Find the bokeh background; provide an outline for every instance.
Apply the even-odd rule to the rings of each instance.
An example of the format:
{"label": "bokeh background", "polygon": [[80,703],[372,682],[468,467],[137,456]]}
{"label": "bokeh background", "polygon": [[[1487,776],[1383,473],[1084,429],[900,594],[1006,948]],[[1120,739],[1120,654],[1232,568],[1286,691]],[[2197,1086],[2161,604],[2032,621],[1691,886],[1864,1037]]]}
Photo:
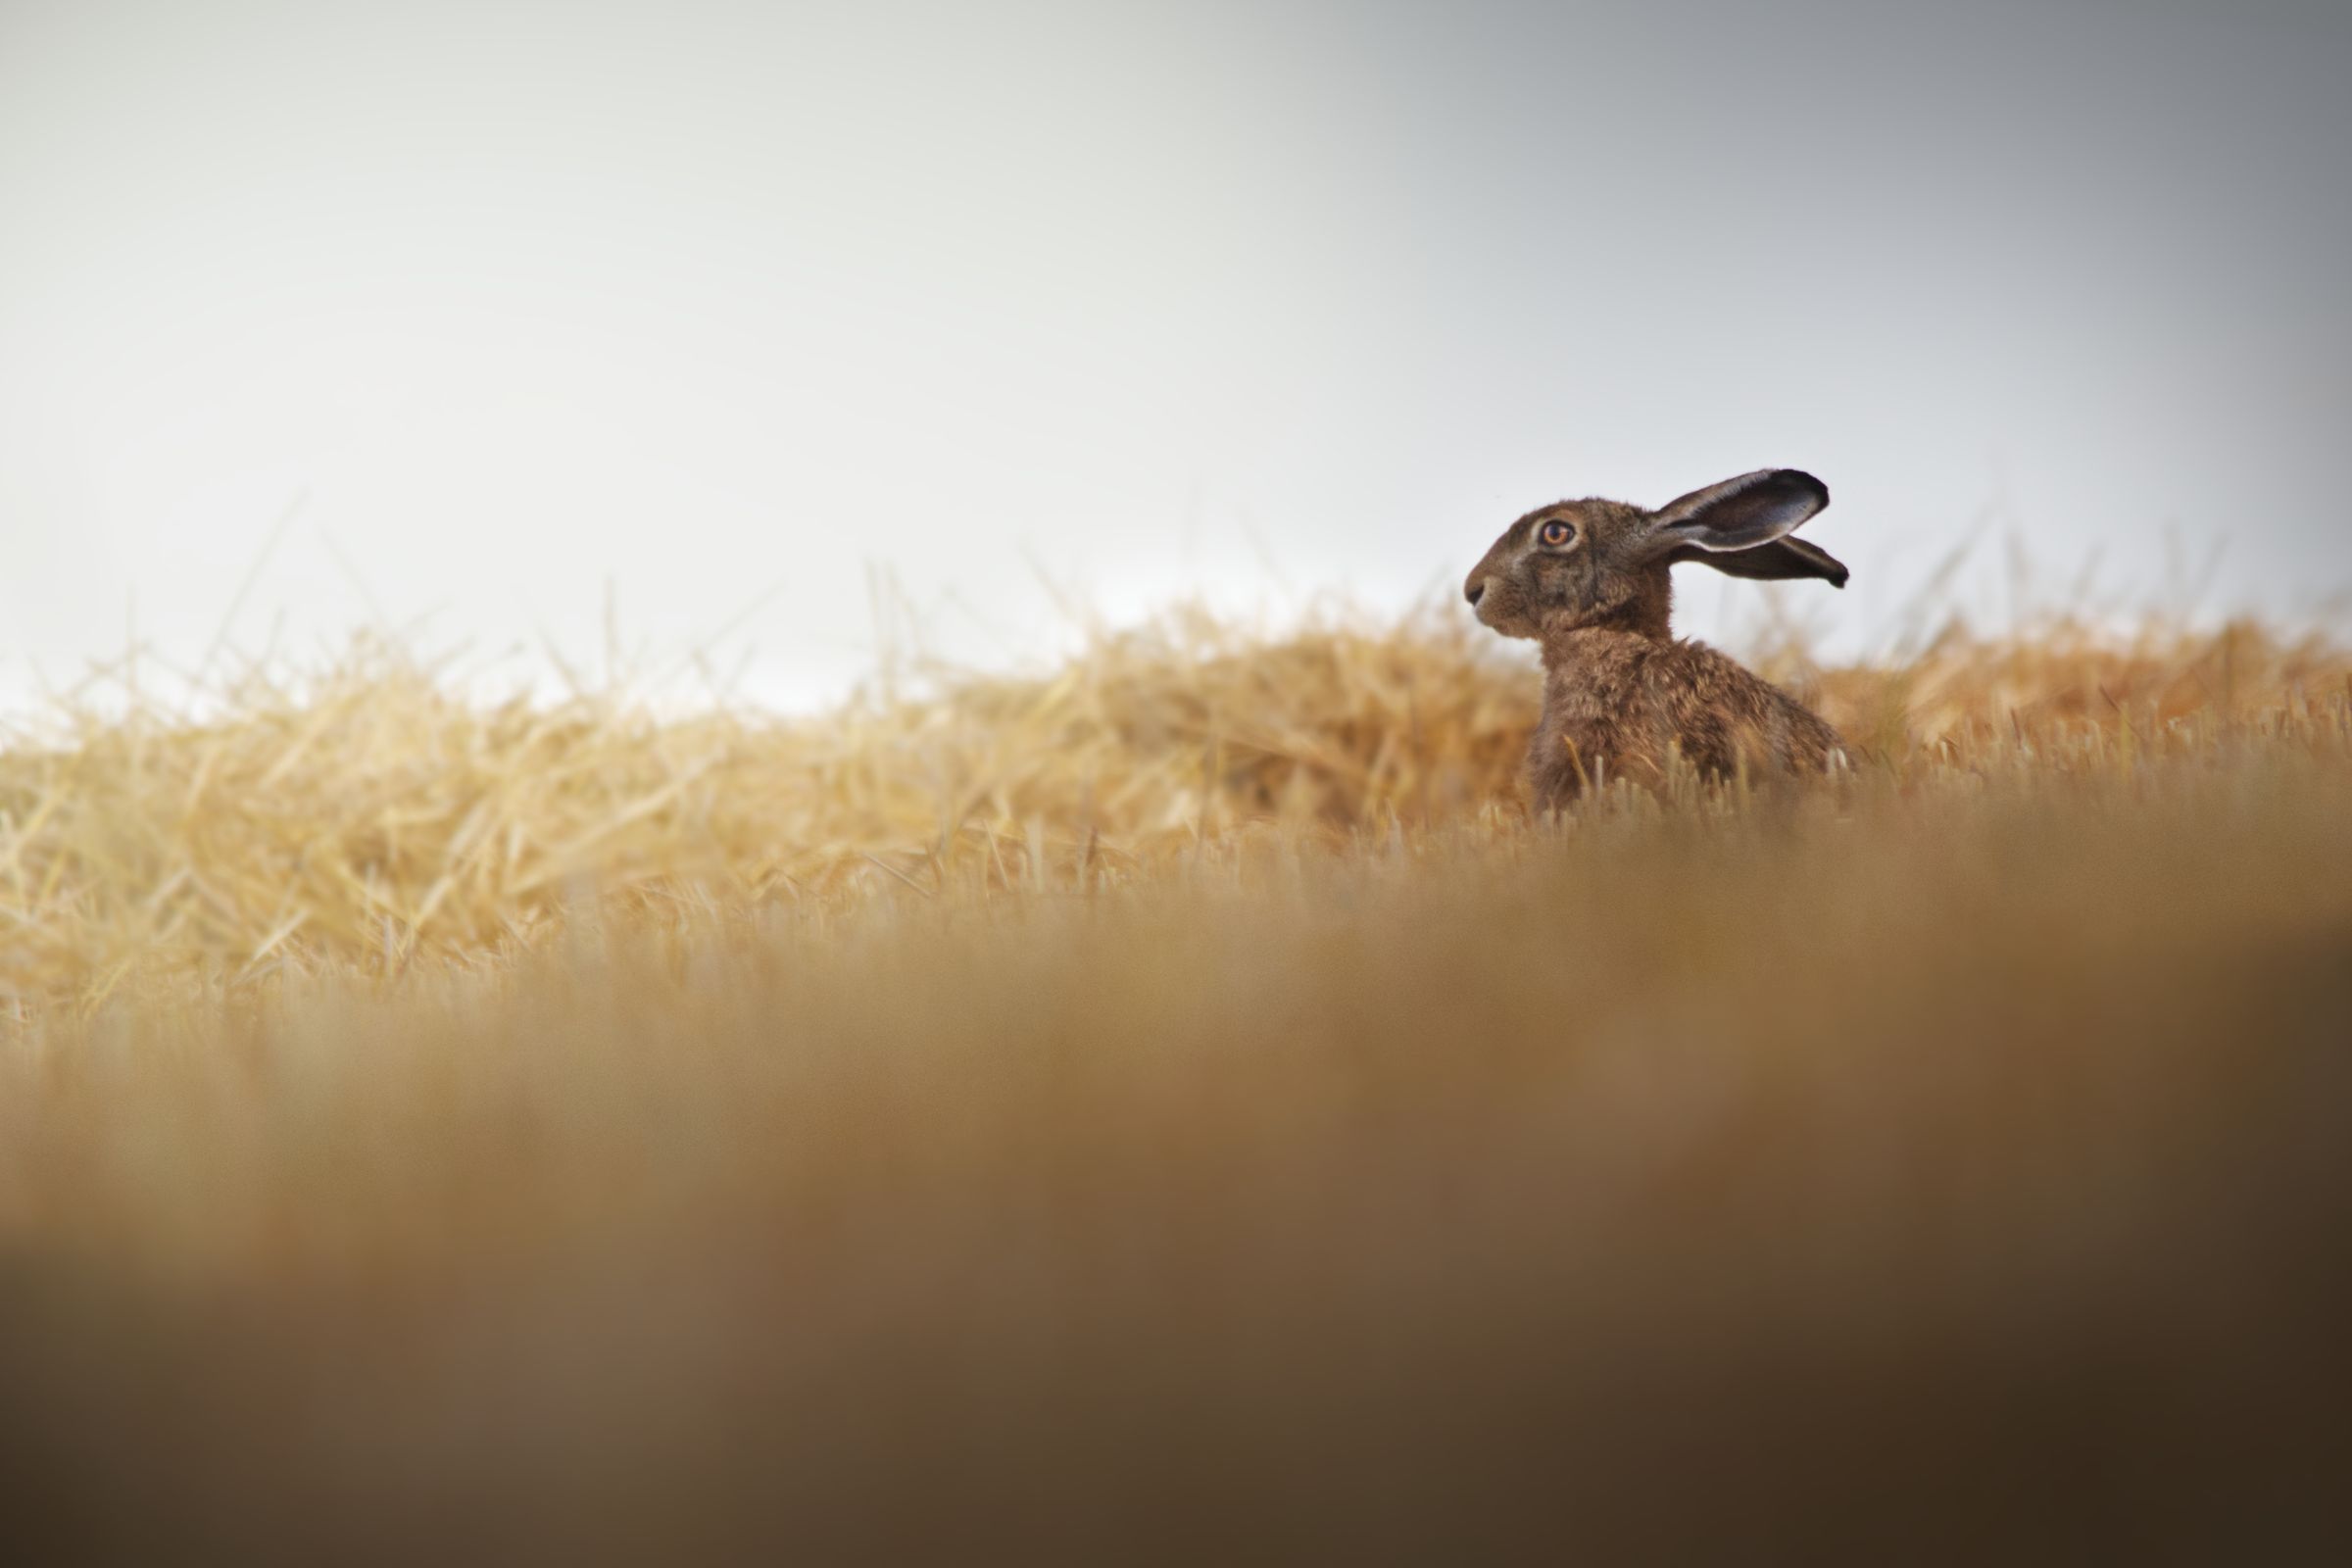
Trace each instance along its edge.
{"label": "bokeh background", "polygon": [[[0,0],[0,692],[18,694],[139,641],[191,664],[220,637],[302,649],[374,622],[498,648],[602,650],[614,604],[624,647],[667,655],[725,633],[764,701],[821,702],[873,663],[877,592],[949,657],[1002,662],[1051,646],[1074,604],[1116,620],[1191,593],[1244,611],[1340,592],[1384,607],[1446,585],[1527,505],[1587,492],[1649,501],[1763,464],[1812,467],[1838,497],[1813,533],[1857,567],[1843,597],[1806,584],[1779,596],[1834,649],[1902,636],[1930,581],[1986,618],[2077,600],[2095,610],[2325,615],[2347,581],[2338,452],[2352,418],[2350,10],[2322,0],[1981,0],[1953,3],[942,4]],[[1730,636],[1765,591],[1707,578],[1686,594],[1690,628]]]}

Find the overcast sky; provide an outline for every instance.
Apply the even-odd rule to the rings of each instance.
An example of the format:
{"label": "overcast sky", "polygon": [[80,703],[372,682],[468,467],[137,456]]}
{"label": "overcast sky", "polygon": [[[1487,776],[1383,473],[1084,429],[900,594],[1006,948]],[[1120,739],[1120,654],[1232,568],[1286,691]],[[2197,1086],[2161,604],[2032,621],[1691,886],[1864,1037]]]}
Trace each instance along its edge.
{"label": "overcast sky", "polygon": [[[1455,580],[1510,517],[1541,501],[1597,492],[1649,503],[1756,466],[1810,467],[1837,498],[1808,533],[1855,566],[1852,587],[1777,590],[1850,644],[1887,637],[1932,566],[1974,530],[1984,583],[2019,541],[2054,599],[2091,563],[2101,604],[2201,601],[2301,615],[2352,584],[2336,472],[2352,422],[2352,8],[2311,0],[1799,0],[1790,4],[841,4],[0,0],[0,688],[120,650],[126,627],[184,661],[208,647],[288,507],[303,498],[232,628],[256,648],[281,612],[294,647],[430,612],[432,636],[600,650],[608,581],[626,631],[659,653],[691,647],[774,587],[741,631],[760,693],[798,702],[840,688],[871,661],[870,566],[897,576],[947,652],[994,662],[1053,636],[1041,567],[1115,618],[1195,591],[1235,606],[1343,592],[1385,607]],[[1766,590],[1687,572],[1689,627],[1731,635]]]}

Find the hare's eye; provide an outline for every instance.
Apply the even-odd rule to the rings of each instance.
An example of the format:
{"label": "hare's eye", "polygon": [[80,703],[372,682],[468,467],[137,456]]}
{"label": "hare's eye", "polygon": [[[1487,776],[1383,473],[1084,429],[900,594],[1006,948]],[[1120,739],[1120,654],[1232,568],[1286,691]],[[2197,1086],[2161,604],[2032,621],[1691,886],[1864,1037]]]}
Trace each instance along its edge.
{"label": "hare's eye", "polygon": [[1553,520],[1541,525],[1540,538],[1544,545],[1556,548],[1569,544],[1575,537],[1573,526],[1563,521]]}

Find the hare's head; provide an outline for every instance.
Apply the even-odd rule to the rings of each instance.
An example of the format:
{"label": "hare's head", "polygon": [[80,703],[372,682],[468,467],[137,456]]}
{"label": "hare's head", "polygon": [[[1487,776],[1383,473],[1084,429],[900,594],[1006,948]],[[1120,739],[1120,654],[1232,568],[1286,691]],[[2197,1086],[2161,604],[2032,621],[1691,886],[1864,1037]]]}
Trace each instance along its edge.
{"label": "hare's head", "polygon": [[1828,490],[1816,477],[1794,469],[1755,471],[1692,493],[1655,512],[1604,500],[1562,502],[1529,513],[1505,531],[1466,579],[1465,594],[1482,622],[1508,637],[1541,638],[1547,632],[1590,626],[1613,626],[1661,638],[1668,635],[1671,564],[1697,560],[1733,575],[1766,579],[1817,577],[1842,588],[1848,571],[1826,551],[1786,536],[1829,504]]}

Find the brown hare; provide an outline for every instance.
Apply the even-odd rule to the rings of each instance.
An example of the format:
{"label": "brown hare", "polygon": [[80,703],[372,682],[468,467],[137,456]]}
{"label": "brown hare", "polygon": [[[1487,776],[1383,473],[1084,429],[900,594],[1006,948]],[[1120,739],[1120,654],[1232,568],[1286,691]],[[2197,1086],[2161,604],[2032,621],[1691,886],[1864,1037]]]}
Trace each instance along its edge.
{"label": "brown hare", "polygon": [[1699,561],[1729,574],[1757,579],[1821,578],[1842,588],[1848,570],[1825,551],[1788,535],[1829,504],[1827,486],[1801,470],[1772,469],[1749,473],[1690,494],[1655,512],[1600,499],[1557,503],[1528,514],[1506,530],[1467,578],[1465,593],[1480,621],[1503,635],[1539,641],[1545,677],[1544,710],[1528,758],[1534,803],[1539,811],[1558,808],[1588,783],[1620,776],[1656,783],[1670,751],[1711,777],[1776,768],[1818,772],[1844,756],[1838,732],[1795,700],[1710,648],[1671,637],[1671,565]]}

